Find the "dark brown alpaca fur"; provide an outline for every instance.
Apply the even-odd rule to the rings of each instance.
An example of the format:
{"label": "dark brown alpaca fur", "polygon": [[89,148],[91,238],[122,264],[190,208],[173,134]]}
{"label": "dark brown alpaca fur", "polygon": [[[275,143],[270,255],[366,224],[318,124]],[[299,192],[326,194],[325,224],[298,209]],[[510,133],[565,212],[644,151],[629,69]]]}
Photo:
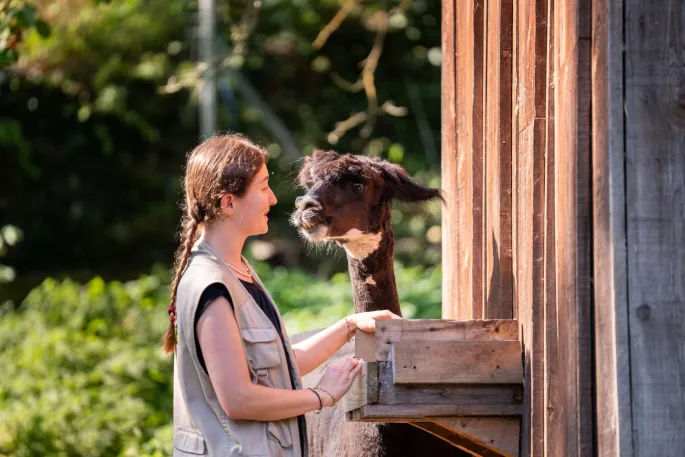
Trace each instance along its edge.
{"label": "dark brown alpaca fur", "polygon": [[[309,192],[298,200],[292,221],[306,239],[313,242],[334,242],[346,249],[354,296],[355,312],[362,312],[387,309],[401,316],[393,268],[394,238],[391,223],[390,205],[393,200],[420,202],[442,197],[439,190],[425,187],[413,181],[401,167],[378,159],[332,152],[316,151],[311,157],[307,157],[298,177],[300,184]],[[307,415],[309,449],[311,457],[358,457],[465,456],[463,452],[409,424],[389,424],[344,422],[344,413],[340,403],[334,407]],[[312,387],[317,384],[328,364],[341,357],[353,355],[353,346],[349,342],[329,361],[303,378],[305,387]],[[315,332],[294,336],[293,342],[301,341]],[[379,234],[371,239],[361,234]]]}

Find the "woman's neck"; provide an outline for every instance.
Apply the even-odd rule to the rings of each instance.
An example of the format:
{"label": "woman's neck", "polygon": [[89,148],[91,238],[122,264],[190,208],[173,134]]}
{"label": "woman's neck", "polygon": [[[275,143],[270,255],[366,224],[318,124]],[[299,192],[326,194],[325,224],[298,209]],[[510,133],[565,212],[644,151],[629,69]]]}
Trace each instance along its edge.
{"label": "woman's neck", "polygon": [[200,239],[202,241],[209,244],[224,261],[238,268],[242,268],[241,255],[245,242],[246,238],[238,236],[226,236],[226,233],[232,233],[229,227],[224,227],[220,220],[216,222],[218,223],[204,227]]}

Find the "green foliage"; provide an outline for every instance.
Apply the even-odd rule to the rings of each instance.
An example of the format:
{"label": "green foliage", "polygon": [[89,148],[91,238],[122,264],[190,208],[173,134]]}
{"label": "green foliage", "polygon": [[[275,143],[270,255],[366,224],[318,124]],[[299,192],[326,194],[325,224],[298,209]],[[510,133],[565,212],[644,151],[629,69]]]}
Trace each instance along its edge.
{"label": "green foliage", "polygon": [[[18,309],[0,314],[0,455],[11,457],[54,456],[61,457],[131,456],[162,457],[171,455],[172,385],[172,358],[161,354],[159,345],[167,324],[168,276],[162,271],[125,283],[95,278],[85,284],[47,279],[30,293]],[[321,281],[300,271],[274,269],[263,263],[255,265],[283,315],[290,334],[325,326],[352,312],[351,288],[346,274],[338,274],[328,281]],[[440,269],[406,268],[397,263],[396,272],[399,293],[405,317],[437,318],[440,314]]]}
{"label": "green foliage", "polygon": [[[171,264],[179,218],[180,182],[186,153],[198,142],[197,109],[197,3],[183,0],[74,0],[67,2],[32,0],[39,16],[51,23],[51,37],[41,40],[36,33],[25,34],[19,60],[8,71],[0,71],[0,224],[11,223],[25,229],[25,241],[2,260],[17,271],[11,298],[16,301],[46,276],[133,278],[156,263]],[[244,34],[237,28],[252,1],[217,1],[219,50],[222,58],[230,55],[231,73],[221,74],[219,101],[219,129],[242,132],[269,148],[273,187],[280,203],[273,210],[268,238],[279,249],[271,262],[320,270],[325,276],[344,269],[344,263],[315,252],[308,256],[287,220],[297,193],[293,181],[300,163],[299,153],[291,154],[274,132],[272,119],[277,119],[297,150],[307,154],[315,147],[386,157],[403,165],[425,183],[439,184],[440,93],[439,32],[440,3],[425,0],[380,2],[370,0],[359,5],[319,49],[311,45],[344,3],[336,0],[264,1]],[[348,85],[356,80],[375,40],[374,16],[387,9],[390,26],[374,78],[379,102],[390,100],[408,110],[406,117],[380,116],[368,137],[360,133],[361,125],[347,131],[335,145],[327,141],[337,123],[368,107],[365,91],[350,92]],[[439,223],[439,205],[416,219],[415,209],[398,208],[396,212],[397,258],[431,265],[439,260],[439,244],[426,239],[427,230]],[[274,117],[266,116],[260,106],[268,107]],[[411,5],[405,13],[398,10],[400,4]],[[254,98],[247,97],[244,85],[248,85]],[[242,75],[243,87],[233,75]]]}
{"label": "green foliage", "polygon": [[30,2],[22,0],[5,0],[0,5],[0,69],[7,67],[17,61],[19,57],[19,49],[23,36],[33,30],[42,38],[47,38],[51,33],[51,28],[46,22],[38,17],[36,6]]}

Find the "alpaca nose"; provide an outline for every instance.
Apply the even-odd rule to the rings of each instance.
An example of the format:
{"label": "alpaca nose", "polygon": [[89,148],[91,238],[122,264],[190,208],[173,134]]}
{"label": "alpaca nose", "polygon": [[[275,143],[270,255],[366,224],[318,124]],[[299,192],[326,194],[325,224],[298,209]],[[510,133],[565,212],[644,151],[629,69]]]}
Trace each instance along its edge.
{"label": "alpaca nose", "polygon": [[321,206],[316,199],[309,196],[301,196],[296,198],[295,203],[297,209],[304,211],[310,209],[321,208]]}

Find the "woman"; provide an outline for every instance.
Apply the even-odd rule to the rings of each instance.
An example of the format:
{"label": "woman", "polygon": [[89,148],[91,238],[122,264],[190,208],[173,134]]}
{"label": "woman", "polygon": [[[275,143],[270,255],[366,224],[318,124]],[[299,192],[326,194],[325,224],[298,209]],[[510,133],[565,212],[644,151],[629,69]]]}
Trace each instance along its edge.
{"label": "woman", "polygon": [[400,318],[387,311],[354,314],[298,344],[291,346],[278,310],[255,273],[241,254],[246,238],[267,232],[268,212],[277,200],[269,186],[265,150],[239,135],[214,136],[197,147],[188,157],[184,184],[185,200],[181,244],[178,250],[169,310],[170,322],[164,341],[165,353],[175,353],[174,372],[174,456],[279,456],[298,457],[307,455],[305,413],[334,405],[349,389],[364,362],[348,358],[328,368],[315,389],[302,389],[300,376],[309,373],[332,355],[353,336],[355,328],[370,332],[375,331],[375,319]]}

